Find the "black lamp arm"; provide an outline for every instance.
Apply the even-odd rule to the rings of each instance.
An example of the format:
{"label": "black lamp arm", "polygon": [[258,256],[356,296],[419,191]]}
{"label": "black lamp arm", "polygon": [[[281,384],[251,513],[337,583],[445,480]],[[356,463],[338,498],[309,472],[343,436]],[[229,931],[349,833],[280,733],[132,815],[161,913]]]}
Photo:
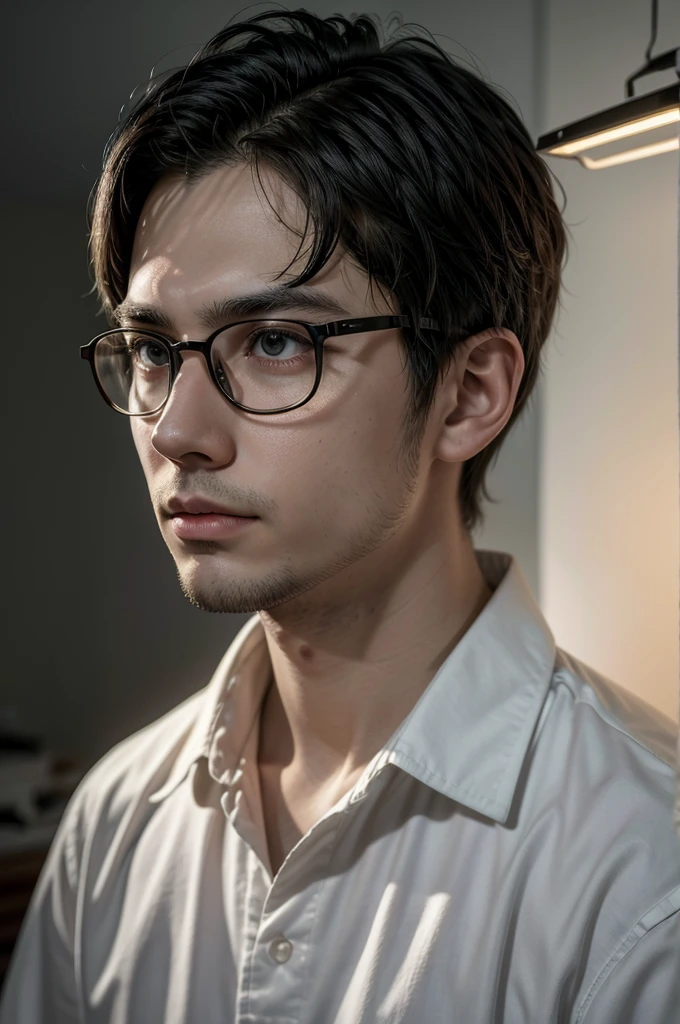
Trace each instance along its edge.
{"label": "black lamp arm", "polygon": [[633,83],[638,79],[646,75],[671,68],[675,68],[677,74],[680,78],[680,50],[674,48],[649,60],[649,61],[626,79],[626,96],[631,98],[634,94]]}

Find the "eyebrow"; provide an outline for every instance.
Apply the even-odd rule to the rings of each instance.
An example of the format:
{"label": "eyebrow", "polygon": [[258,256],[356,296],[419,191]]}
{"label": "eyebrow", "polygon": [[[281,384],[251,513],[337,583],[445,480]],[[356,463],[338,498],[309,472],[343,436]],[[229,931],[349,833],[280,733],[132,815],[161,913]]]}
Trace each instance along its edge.
{"label": "eyebrow", "polygon": [[[332,314],[342,319],[351,315],[333,296],[321,289],[302,285],[292,289],[281,285],[245,295],[221,299],[205,305],[195,312],[195,319],[208,329],[217,329],[232,319],[252,316],[279,311],[302,310],[316,314]],[[124,326],[132,322],[143,323],[172,331],[174,327],[171,319],[161,309],[129,300],[125,300],[111,312],[112,321],[119,326]]]}

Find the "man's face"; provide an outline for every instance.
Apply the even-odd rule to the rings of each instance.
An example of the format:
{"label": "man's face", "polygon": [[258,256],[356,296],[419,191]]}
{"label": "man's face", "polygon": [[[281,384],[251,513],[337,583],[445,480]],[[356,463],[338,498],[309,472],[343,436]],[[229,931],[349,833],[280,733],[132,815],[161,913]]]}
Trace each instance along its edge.
{"label": "man's face", "polygon": [[[182,589],[191,602],[209,611],[252,612],[290,604],[290,612],[343,606],[360,595],[378,594],[414,542],[417,460],[405,458],[400,445],[402,424],[410,403],[400,332],[392,329],[329,339],[325,344],[323,378],[310,403],[285,413],[260,416],[233,407],[211,381],[202,353],[182,352],[182,366],[165,407],[153,417],[131,417],[131,427],[163,537],[176,563]],[[201,322],[198,311],[228,297],[244,296],[291,279],[305,264],[309,245],[280,281],[273,280],[295,255],[300,238],[287,224],[302,232],[306,211],[275,175],[262,173],[267,191],[285,224],[276,218],[246,164],[217,169],[192,187],[176,177],[161,180],[148,198],[137,227],[127,297],[128,302],[157,309],[173,324],[161,332],[175,340],[204,339],[210,332]],[[350,318],[396,312],[375,288],[371,297],[368,279],[340,249],[308,286],[332,296]],[[213,500],[217,506],[259,517],[222,539],[197,540],[179,536],[167,504],[173,497]],[[278,313],[282,317],[316,323],[342,318],[303,309]]]}

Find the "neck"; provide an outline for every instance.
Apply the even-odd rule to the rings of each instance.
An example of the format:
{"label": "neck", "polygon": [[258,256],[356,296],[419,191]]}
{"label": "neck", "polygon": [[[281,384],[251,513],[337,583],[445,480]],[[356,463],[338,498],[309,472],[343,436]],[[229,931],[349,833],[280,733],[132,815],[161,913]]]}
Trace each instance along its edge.
{"label": "neck", "polygon": [[377,753],[414,706],[437,671],[493,595],[479,569],[470,537],[456,533],[419,545],[408,557],[389,550],[390,543],[364,561],[379,561],[392,572],[377,572],[377,565],[361,565],[343,581],[344,598],[339,592],[337,576],[325,582],[334,586],[324,597],[324,584],[274,613],[260,612],[273,669],[273,680],[264,702],[260,723],[259,764],[283,766],[288,774],[319,784],[356,775]]}

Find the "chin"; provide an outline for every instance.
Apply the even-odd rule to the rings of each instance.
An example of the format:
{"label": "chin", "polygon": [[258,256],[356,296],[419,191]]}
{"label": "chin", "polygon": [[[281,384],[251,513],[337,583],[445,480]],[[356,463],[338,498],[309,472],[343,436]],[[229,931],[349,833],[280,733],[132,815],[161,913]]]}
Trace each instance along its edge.
{"label": "chin", "polygon": [[177,575],[182,593],[192,605],[203,611],[215,613],[249,614],[271,609],[285,603],[307,588],[287,570],[279,570],[261,577],[236,575],[225,566],[223,572],[201,566],[195,560],[190,567],[177,566]]}

